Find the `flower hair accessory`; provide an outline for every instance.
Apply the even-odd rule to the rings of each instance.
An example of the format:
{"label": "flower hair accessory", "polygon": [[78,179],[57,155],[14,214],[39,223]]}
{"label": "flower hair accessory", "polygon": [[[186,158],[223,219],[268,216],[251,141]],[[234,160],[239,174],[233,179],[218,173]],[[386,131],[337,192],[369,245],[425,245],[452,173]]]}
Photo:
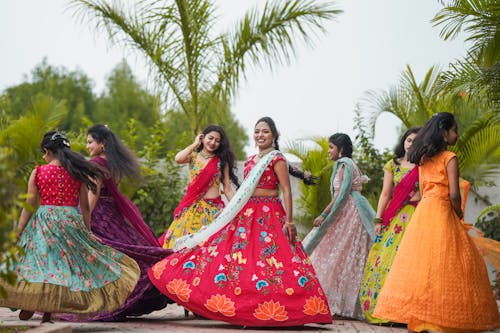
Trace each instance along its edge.
{"label": "flower hair accessory", "polygon": [[68,138],[63,134],[60,132],[56,132],[51,136],[51,140],[54,141],[61,140],[62,144],[67,147],[69,148],[70,146]]}

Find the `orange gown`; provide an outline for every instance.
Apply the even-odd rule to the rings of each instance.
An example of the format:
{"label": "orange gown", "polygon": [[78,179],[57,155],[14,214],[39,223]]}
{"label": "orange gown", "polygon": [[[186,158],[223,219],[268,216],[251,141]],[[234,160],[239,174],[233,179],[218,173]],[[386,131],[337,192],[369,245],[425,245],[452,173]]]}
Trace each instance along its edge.
{"label": "orange gown", "polygon": [[374,312],[374,316],[396,322],[407,323],[409,329],[416,331],[428,330],[450,332],[462,332],[490,330],[500,327],[500,318],[497,305],[491,289],[484,261],[476,246],[450,204],[446,165],[456,154],[445,151],[428,160],[419,167],[420,186],[422,193],[422,198],[414,213],[403,238],[388,276],[379,296]]}

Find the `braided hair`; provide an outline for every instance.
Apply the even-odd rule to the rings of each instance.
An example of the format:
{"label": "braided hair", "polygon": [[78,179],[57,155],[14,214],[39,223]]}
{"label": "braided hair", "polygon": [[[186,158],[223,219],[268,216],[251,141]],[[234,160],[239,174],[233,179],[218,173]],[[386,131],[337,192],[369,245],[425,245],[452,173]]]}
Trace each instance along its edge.
{"label": "braided hair", "polygon": [[[296,167],[294,167],[288,164],[288,170],[291,175],[295,177],[303,180],[304,184],[309,185],[315,185],[317,182],[317,177],[310,174],[307,174],[303,171]],[[265,122],[269,127],[271,131],[273,138],[273,147],[277,150],[279,150],[279,143],[278,143],[280,135],[278,131],[275,123],[272,118],[266,116],[261,118],[256,122],[255,126],[261,122]]]}

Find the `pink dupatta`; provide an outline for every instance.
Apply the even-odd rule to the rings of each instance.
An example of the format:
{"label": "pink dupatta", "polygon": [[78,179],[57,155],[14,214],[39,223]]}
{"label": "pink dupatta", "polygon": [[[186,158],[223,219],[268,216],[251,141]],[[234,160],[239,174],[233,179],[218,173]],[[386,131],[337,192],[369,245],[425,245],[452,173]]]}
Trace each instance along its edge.
{"label": "pink dupatta", "polygon": [[[114,201],[125,220],[129,222],[152,246],[161,247],[155,236],[147,224],[143,220],[140,212],[133,202],[120,192],[112,177],[103,180],[103,183]],[[91,161],[107,169],[108,169],[107,161],[100,157],[94,157]]]}
{"label": "pink dupatta", "polygon": [[388,227],[391,221],[396,215],[402,207],[410,202],[409,200],[415,195],[416,191],[416,184],[419,178],[418,173],[418,167],[414,167],[411,171],[407,173],[395,187],[393,192],[393,196],[388,206],[384,211],[382,218],[382,226]]}

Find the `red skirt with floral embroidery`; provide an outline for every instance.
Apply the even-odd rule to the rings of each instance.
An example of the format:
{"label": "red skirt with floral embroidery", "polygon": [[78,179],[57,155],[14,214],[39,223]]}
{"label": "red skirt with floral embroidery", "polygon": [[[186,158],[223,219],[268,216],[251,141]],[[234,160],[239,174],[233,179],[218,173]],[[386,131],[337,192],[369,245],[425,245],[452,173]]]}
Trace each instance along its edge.
{"label": "red skirt with floral embroidery", "polygon": [[332,319],[326,298],[309,259],[305,253],[300,242],[291,245],[282,230],[285,219],[285,212],[279,199],[274,197],[252,197],[234,219],[229,224],[206,241],[192,249],[185,249],[171,255],[154,265],[148,272],[150,279],[160,291],[179,304],[199,315],[208,318],[245,326],[295,326],[310,323],[331,323]]}

